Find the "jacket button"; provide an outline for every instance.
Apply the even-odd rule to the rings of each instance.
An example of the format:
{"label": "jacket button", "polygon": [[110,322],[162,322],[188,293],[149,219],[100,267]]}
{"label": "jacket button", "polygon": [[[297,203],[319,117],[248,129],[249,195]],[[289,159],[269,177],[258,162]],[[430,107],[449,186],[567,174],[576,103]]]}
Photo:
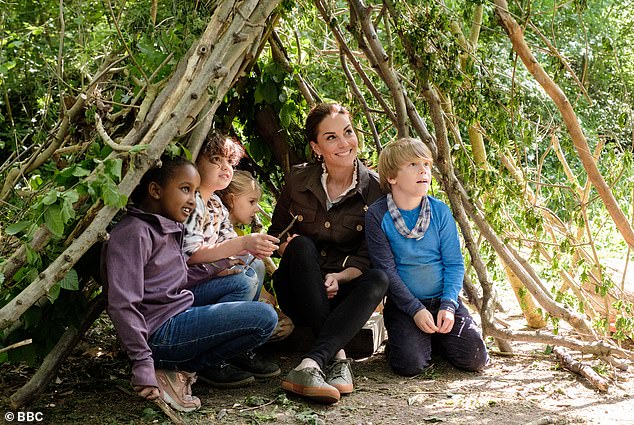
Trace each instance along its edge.
{"label": "jacket button", "polygon": [[328,221],[327,220],[324,224],[324,227],[328,229],[329,228],[331,227],[331,223]]}
{"label": "jacket button", "polygon": [[303,216],[300,214],[301,215],[297,215],[297,220],[300,222],[304,221],[303,220]]}
{"label": "jacket button", "polygon": [[357,232],[358,231],[362,231],[363,230],[363,226],[360,224],[359,223],[356,227]]}
{"label": "jacket button", "polygon": [[320,254],[323,258],[324,257],[327,255],[325,251],[323,250],[321,250]]}

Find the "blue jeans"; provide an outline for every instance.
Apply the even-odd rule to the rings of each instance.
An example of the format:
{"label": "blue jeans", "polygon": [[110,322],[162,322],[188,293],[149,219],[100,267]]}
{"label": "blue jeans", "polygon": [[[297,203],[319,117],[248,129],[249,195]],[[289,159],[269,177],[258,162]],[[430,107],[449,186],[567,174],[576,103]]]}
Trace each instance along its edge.
{"label": "blue jeans", "polygon": [[254,300],[254,294],[259,293],[258,288],[258,282],[259,278],[253,268],[246,266],[234,266],[242,270],[242,272],[222,277],[216,277],[204,283],[199,284],[190,289],[195,295],[194,306],[206,305],[210,304],[227,302],[242,301],[250,301]]}
{"label": "blue jeans", "polygon": [[[151,335],[148,342],[153,354],[156,369],[177,369],[195,372],[255,348],[266,342],[277,324],[277,315],[274,309],[268,304],[250,301],[239,301],[231,300],[239,293],[228,291],[232,285],[242,288],[240,274],[215,279],[192,288],[195,297],[193,306],[168,320]],[[248,291],[238,296],[250,296]],[[221,279],[225,281],[223,285],[218,284]]]}
{"label": "blue jeans", "polygon": [[[459,306],[455,313],[455,321],[452,330],[446,334],[435,333],[431,334],[426,333],[419,329],[412,318],[390,302],[389,296],[384,309],[385,326],[387,330],[389,347],[388,362],[393,371],[398,374],[408,376],[413,376],[422,372],[431,362],[432,351],[437,352],[454,366],[461,369],[471,371],[478,371],[484,368],[488,362],[488,354],[482,337],[476,325],[463,304],[459,300]],[[421,301],[436,320],[440,304],[440,299],[426,299]]]}
{"label": "blue jeans", "polygon": [[263,261],[255,257],[249,253],[242,256],[237,257],[245,261],[245,266],[239,266],[246,270],[246,271],[250,270],[254,271],[257,279],[251,283],[252,287],[252,296],[250,300],[258,301],[261,291],[266,273],[266,269]]}

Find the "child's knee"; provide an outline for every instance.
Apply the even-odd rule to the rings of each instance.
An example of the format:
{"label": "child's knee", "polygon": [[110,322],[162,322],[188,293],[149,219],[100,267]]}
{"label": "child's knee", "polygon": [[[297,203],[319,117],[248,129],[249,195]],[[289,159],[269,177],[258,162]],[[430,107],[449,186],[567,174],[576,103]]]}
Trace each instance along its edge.
{"label": "child's knee", "polygon": [[261,316],[260,316],[263,323],[262,328],[265,334],[264,338],[268,338],[272,334],[276,327],[278,322],[278,315],[274,308],[270,305],[266,303],[258,302],[258,307],[262,309]]}
{"label": "child's knee", "polygon": [[403,350],[394,350],[391,346],[388,352],[388,363],[393,372],[399,375],[406,376],[414,376],[420,374],[431,365],[431,356],[426,356],[421,353],[403,352]]}
{"label": "child's knee", "polygon": [[484,343],[482,343],[473,348],[470,352],[464,355],[457,359],[454,359],[454,366],[461,369],[466,371],[477,372],[483,370],[487,365],[489,361],[489,356]]}

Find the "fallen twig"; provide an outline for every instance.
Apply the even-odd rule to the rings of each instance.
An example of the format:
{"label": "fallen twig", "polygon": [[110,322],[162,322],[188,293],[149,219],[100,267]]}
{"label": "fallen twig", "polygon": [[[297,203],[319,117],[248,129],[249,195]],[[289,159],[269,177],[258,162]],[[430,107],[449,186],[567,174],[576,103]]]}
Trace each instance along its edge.
{"label": "fallen twig", "polygon": [[153,400],[155,404],[157,404],[162,411],[167,415],[174,424],[181,425],[185,425],[185,423],[181,417],[164,401],[160,398],[156,398],[158,399]]}
{"label": "fallen twig", "polygon": [[554,347],[553,352],[560,360],[565,368],[584,377],[595,387],[600,391],[607,392],[609,387],[608,382],[595,371],[591,366],[575,360],[563,347]]}
{"label": "fallen twig", "polygon": [[264,403],[260,405],[255,406],[239,410],[239,413],[256,410],[263,407],[273,404],[276,400],[271,400],[271,401]]}
{"label": "fallen twig", "polygon": [[2,348],[0,348],[0,353],[1,353],[30,344],[32,343],[32,339],[28,339],[10,345],[6,347]]}

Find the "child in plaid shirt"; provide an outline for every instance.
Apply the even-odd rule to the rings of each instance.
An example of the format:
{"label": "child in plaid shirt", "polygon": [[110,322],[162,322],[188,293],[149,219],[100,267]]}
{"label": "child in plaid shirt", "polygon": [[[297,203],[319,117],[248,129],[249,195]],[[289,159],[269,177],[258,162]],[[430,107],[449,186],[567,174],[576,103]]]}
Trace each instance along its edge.
{"label": "child in plaid shirt", "polygon": [[[185,224],[184,253],[189,257],[188,264],[191,268],[206,267],[211,263],[216,266],[217,262],[229,259],[232,272],[240,276],[250,285],[250,290],[245,300],[258,300],[265,272],[264,265],[260,258],[271,256],[278,247],[278,238],[264,234],[253,234],[238,236],[234,230],[229,217],[229,213],[215,192],[226,188],[232,180],[235,165],[244,154],[242,147],[229,137],[216,132],[210,132],[195,163],[202,179],[196,198],[196,207]],[[216,376],[200,376],[218,387],[234,387],[250,382],[257,378],[266,378],[278,375],[280,371],[279,367],[273,363],[259,359],[253,352],[232,360],[218,368]],[[238,257],[246,254],[250,254],[257,258],[250,264],[246,264]]]}

